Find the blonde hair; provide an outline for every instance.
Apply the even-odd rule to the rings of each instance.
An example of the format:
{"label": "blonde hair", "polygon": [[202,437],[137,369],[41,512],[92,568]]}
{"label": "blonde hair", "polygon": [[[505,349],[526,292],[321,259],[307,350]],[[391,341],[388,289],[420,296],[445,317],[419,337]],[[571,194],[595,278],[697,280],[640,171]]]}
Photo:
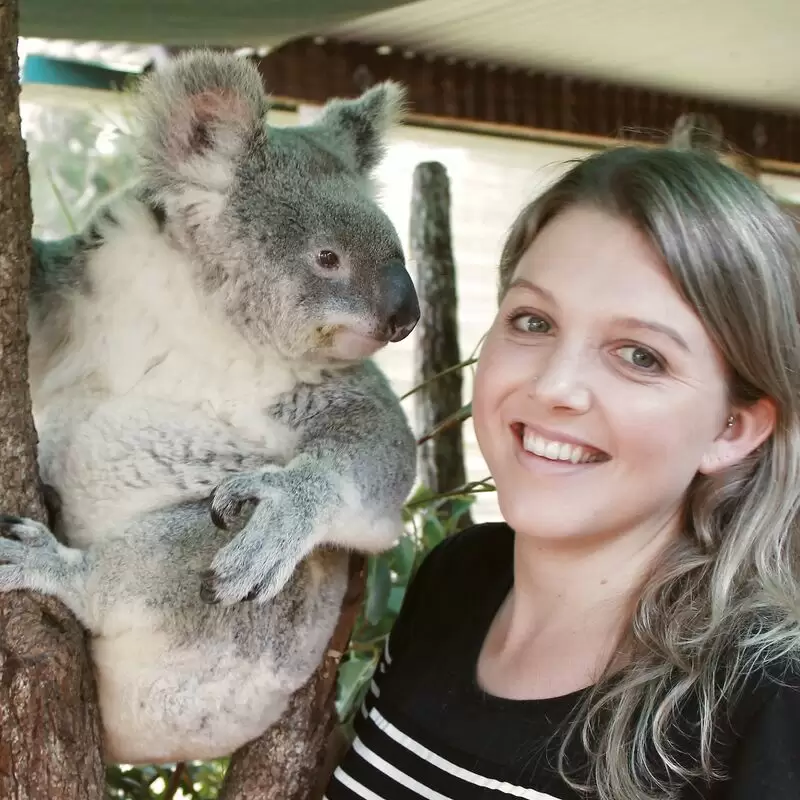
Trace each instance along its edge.
{"label": "blonde hair", "polygon": [[[800,657],[800,370],[800,238],[792,222],[760,186],[707,153],[623,146],[594,155],[578,163],[518,215],[503,250],[500,269],[501,298],[523,253],[547,223],[568,207],[587,204],[626,219],[647,235],[669,269],[677,289],[693,307],[726,360],[729,369],[731,402],[741,407],[767,396],[775,402],[779,416],[774,434],[744,462],[716,477],[696,476],[686,500],[686,534],[654,568],[639,599],[624,646],[625,659],[617,669],[612,663],[576,714],[562,742],[558,768],[568,782],[605,800],[640,800],[671,797],[676,788],[692,779],[720,779],[713,757],[714,728],[723,705],[733,701],[748,677],[773,665],[795,665]],[[697,761],[687,760],[675,731],[687,701],[699,707],[696,730],[700,745]],[[590,773],[583,782],[565,772],[566,744],[578,734],[589,756]]]}

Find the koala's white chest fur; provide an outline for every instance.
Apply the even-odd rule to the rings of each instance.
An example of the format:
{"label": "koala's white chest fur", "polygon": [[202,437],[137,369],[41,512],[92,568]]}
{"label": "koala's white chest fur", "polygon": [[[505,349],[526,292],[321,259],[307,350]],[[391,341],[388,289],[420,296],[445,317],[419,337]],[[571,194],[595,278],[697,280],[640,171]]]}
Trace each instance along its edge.
{"label": "koala's white chest fur", "polygon": [[131,200],[115,208],[118,222],[105,226],[103,246],[88,255],[86,270],[88,294],[74,296],[70,317],[70,333],[58,350],[37,388],[44,406],[57,393],[96,391],[111,397],[128,396],[167,398],[193,405],[202,402],[218,409],[250,403],[261,410],[265,401],[291,388],[298,378],[274,353],[250,346],[201,291],[195,265],[156,230],[146,208]]}
{"label": "koala's white chest fur", "polygon": [[75,297],[68,337],[45,359],[32,350],[34,410],[41,440],[40,465],[43,479],[66,497],[65,524],[72,544],[83,546],[140,514],[174,503],[204,498],[229,472],[289,461],[295,445],[295,433],[266,413],[273,402],[297,383],[299,377],[272,353],[255,351],[203,296],[193,275],[194,266],[155,229],[151,215],[137,203],[126,203],[116,210],[118,222],[105,231],[106,241],[87,261],[88,295]]}

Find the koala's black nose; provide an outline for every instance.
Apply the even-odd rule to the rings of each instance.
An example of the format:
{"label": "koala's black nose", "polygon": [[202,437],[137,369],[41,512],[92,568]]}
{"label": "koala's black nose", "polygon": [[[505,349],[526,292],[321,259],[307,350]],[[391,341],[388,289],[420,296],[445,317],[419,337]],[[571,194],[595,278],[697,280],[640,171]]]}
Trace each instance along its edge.
{"label": "koala's black nose", "polygon": [[402,261],[395,260],[386,265],[383,270],[381,285],[381,315],[387,340],[397,342],[408,336],[417,324],[420,314],[418,297],[412,280]]}

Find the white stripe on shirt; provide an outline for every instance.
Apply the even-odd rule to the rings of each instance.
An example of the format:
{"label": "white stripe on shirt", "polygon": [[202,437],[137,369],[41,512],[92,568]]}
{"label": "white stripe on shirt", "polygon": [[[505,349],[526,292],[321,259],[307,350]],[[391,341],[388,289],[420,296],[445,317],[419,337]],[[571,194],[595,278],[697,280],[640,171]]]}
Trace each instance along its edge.
{"label": "white stripe on shirt", "polygon": [[[497,791],[526,800],[558,800],[558,798],[533,790],[482,776],[452,763],[412,739],[383,717],[377,709],[373,707],[369,716],[379,729],[399,744],[423,760],[454,776],[474,785]],[[356,739],[362,749],[366,749],[360,741]],[[429,797],[443,797],[435,793]],[[382,762],[387,766],[391,768],[386,762]],[[364,757],[359,749],[356,750]]]}
{"label": "white stripe on shirt", "polygon": [[358,737],[353,744],[354,751],[375,768],[406,788],[411,790],[428,800],[453,800],[453,799],[425,786],[416,780],[405,774],[388,762],[370,750]]}
{"label": "white stripe on shirt", "polygon": [[[377,794],[365,787],[340,768],[337,768],[334,773],[334,777],[343,785],[365,800],[384,800]],[[322,800],[328,800],[327,796]]]}

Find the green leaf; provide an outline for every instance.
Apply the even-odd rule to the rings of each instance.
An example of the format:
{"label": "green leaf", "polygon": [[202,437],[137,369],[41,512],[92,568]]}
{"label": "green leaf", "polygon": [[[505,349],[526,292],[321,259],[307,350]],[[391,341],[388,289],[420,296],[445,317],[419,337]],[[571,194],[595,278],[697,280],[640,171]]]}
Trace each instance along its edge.
{"label": "green leaf", "polygon": [[396,586],[391,589],[388,601],[388,610],[395,615],[399,614],[406,591],[405,586]]}
{"label": "green leaf", "polygon": [[369,562],[365,616],[368,622],[374,625],[380,621],[387,609],[388,600],[392,585],[391,580],[391,574],[387,558],[389,554],[383,554],[371,558]]}
{"label": "green leaf", "polygon": [[406,585],[411,576],[417,557],[417,547],[415,541],[407,534],[401,537],[398,543],[392,550],[391,566],[397,576],[395,582],[397,584]]}
{"label": "green leaf", "polygon": [[419,485],[412,493],[405,503],[408,505],[420,504],[435,499],[436,495],[431,489],[423,485]]}
{"label": "green leaf", "polygon": [[368,623],[359,629],[357,637],[354,637],[354,643],[360,646],[366,647],[381,644],[389,633],[393,624],[395,617],[387,614],[376,623],[372,624]]}
{"label": "green leaf", "polygon": [[423,538],[426,552],[434,547],[446,537],[447,533],[444,526],[438,516],[433,512],[425,518],[423,525]]}
{"label": "green leaf", "polygon": [[336,707],[340,719],[348,719],[361,704],[364,695],[368,686],[377,663],[377,657],[363,657],[353,656],[340,665],[338,677]]}
{"label": "green leaf", "polygon": [[455,524],[474,504],[476,499],[474,495],[467,497],[462,497],[454,498],[449,504],[450,514],[448,522],[452,523],[455,528]]}

